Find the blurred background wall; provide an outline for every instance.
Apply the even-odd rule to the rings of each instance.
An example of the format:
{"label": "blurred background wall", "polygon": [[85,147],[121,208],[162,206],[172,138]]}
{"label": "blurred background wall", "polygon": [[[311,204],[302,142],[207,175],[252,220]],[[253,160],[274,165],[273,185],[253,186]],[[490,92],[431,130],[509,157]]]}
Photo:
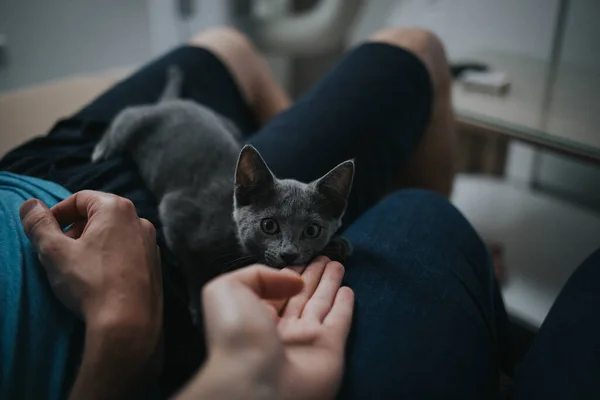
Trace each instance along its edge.
{"label": "blurred background wall", "polygon": [[[0,90],[16,88],[54,78],[124,66],[137,65],[184,41],[195,32],[211,26],[235,23],[235,10],[245,3],[250,4],[251,0],[0,0],[0,34],[5,49],[0,71]],[[541,59],[550,57],[560,0],[364,0],[364,5],[354,25],[349,32],[349,42],[354,43],[383,26],[416,26],[431,29],[444,40],[451,60],[472,55],[476,51],[491,49],[520,54]],[[587,68],[600,68],[600,26],[597,22],[600,15],[600,2],[596,0],[570,0],[561,61]],[[293,2],[284,0],[260,0],[254,2],[264,9],[284,10]],[[187,9],[191,13],[186,16],[181,11]]]}
{"label": "blurred background wall", "polygon": [[4,38],[4,54],[0,68],[0,90],[14,89],[62,77],[142,63],[151,57],[151,35],[148,1],[144,0],[129,0],[125,1],[113,0],[0,0],[0,33]]}

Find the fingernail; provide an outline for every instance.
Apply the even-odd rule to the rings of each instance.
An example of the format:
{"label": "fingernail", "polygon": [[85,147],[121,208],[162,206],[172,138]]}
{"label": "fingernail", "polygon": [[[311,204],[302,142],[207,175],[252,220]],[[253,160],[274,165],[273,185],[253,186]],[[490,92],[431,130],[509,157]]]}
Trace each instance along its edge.
{"label": "fingernail", "polygon": [[29,199],[22,204],[19,211],[21,220],[22,220],[31,212],[39,207],[42,208],[41,202],[39,200],[35,199]]}

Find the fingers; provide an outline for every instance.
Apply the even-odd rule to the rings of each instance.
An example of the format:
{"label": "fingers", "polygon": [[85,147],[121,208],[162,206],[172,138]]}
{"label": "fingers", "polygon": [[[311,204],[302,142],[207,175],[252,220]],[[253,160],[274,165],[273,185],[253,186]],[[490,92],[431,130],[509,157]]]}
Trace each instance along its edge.
{"label": "fingers", "polygon": [[[302,290],[304,283],[300,276],[292,272],[286,272],[263,266],[258,265],[254,265],[224,275],[218,278],[213,282],[217,283],[221,280],[230,284],[235,284],[242,285],[252,290],[259,298],[266,299],[281,299],[293,296]],[[209,289],[210,282],[205,290]]]}
{"label": "fingers", "polygon": [[[289,298],[285,298],[287,299],[269,300],[268,303],[277,314],[277,318],[281,314],[288,302]],[[286,267],[281,271],[286,273],[291,272],[301,275],[306,267],[307,266],[295,266],[291,267]]]}
{"label": "fingers", "polygon": [[290,270],[300,275],[303,273],[306,268],[306,266],[291,266],[285,268],[286,270]]}
{"label": "fingers", "polygon": [[302,318],[314,318],[321,322],[322,322],[331,310],[339,288],[340,288],[344,274],[344,267],[338,262],[329,262],[325,267],[323,274],[315,291],[308,301],[302,313]]}
{"label": "fingers", "polygon": [[354,293],[349,287],[340,287],[337,291],[333,305],[331,309],[323,321],[323,324],[330,329],[333,334],[337,336],[337,343],[345,343],[351,326],[354,306]]}
{"label": "fingers", "polygon": [[202,291],[206,337],[209,348],[213,349],[217,347],[224,349],[234,350],[243,347],[249,347],[257,349],[266,348],[277,344],[277,336],[275,324],[276,312],[270,305],[260,300],[267,298],[279,298],[292,296],[302,290],[303,282],[300,276],[291,272],[284,272],[263,266],[254,265],[221,276],[208,283]]}
{"label": "fingers", "polygon": [[80,237],[84,230],[87,223],[87,220],[81,220],[72,224],[67,231],[64,232],[67,236],[73,239],[77,239]]}
{"label": "fingers", "polygon": [[279,311],[273,303],[268,302],[263,305],[266,307],[268,313],[271,317],[272,321],[276,324],[279,319]]}
{"label": "fingers", "polygon": [[37,199],[30,199],[23,203],[20,209],[20,216],[23,227],[25,233],[41,256],[53,258],[58,257],[68,244],[68,239],[62,232],[58,223],[46,205]]}
{"label": "fingers", "polygon": [[51,211],[61,227],[67,226],[81,220],[86,220],[89,214],[88,209],[90,202],[98,196],[98,192],[89,191],[85,191],[77,192],[66,199],[58,203],[52,207]]}
{"label": "fingers", "polygon": [[329,260],[327,257],[319,257],[309,264],[301,275],[304,281],[304,287],[300,293],[289,300],[282,314],[282,317],[300,317],[304,308],[308,301],[315,291],[318,286],[325,268],[325,266]]}
{"label": "fingers", "polygon": [[122,217],[137,217],[135,207],[130,200],[108,193],[98,192],[89,190],[85,190],[76,193],[52,207],[51,211],[58,223],[63,228],[78,221],[88,219],[97,212],[104,209],[117,214]]}
{"label": "fingers", "polygon": [[153,224],[148,220],[144,218],[139,218],[139,223],[143,230],[147,236],[147,237],[152,243],[156,243],[156,230]]}

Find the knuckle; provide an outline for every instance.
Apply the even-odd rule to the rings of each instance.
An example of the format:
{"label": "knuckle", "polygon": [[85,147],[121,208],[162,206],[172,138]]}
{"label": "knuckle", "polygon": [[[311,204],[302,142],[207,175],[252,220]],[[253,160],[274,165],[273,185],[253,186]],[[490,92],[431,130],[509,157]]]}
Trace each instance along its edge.
{"label": "knuckle", "polygon": [[43,213],[30,213],[23,222],[24,232],[29,236],[33,235],[42,228],[47,227],[49,222],[46,217]]}
{"label": "knuckle", "polygon": [[96,196],[96,198],[104,209],[112,210],[116,210],[118,205],[118,201],[119,197],[118,196],[110,195],[104,195],[102,196]]}
{"label": "knuckle", "polygon": [[59,242],[52,238],[46,238],[39,241],[37,247],[38,253],[48,258],[55,258],[59,255],[61,251],[61,247]]}
{"label": "knuckle", "polygon": [[117,202],[118,206],[126,210],[134,210],[135,208],[132,201],[128,199],[120,197],[117,200]]}
{"label": "knuckle", "polygon": [[75,193],[74,195],[88,197],[93,197],[98,195],[102,193],[100,192],[95,191],[87,189],[86,190],[82,190]]}
{"label": "knuckle", "polygon": [[335,261],[330,261],[327,265],[327,267],[332,269],[334,272],[338,272],[343,273],[345,270],[344,266],[339,262]]}
{"label": "knuckle", "polygon": [[83,190],[75,193],[73,196],[77,196],[81,201],[88,204],[93,202],[97,202],[97,203],[102,205],[106,205],[108,199],[116,196],[107,193],[90,190]]}
{"label": "knuckle", "polygon": [[155,236],[156,234],[156,230],[153,224],[148,220],[144,218],[140,218],[140,224],[142,228],[145,231],[152,236]]}
{"label": "knuckle", "polygon": [[115,195],[113,201],[112,205],[116,211],[117,211],[126,215],[135,215],[137,214],[135,206],[131,200],[124,198],[116,196]]}

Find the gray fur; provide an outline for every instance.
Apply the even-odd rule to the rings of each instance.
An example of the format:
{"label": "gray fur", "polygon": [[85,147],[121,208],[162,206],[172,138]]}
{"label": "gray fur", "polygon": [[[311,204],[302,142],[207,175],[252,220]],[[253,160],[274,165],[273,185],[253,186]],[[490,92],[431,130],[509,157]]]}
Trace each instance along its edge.
{"label": "gray fur", "polygon": [[[333,236],[340,226],[354,174],[354,164],[351,160],[341,164],[319,180],[307,184],[292,180],[279,180],[271,172],[256,150],[250,146],[242,147],[238,130],[232,122],[206,107],[191,101],[178,99],[183,79],[181,71],[176,66],[168,70],[166,86],[157,104],[129,107],[118,115],[94,150],[91,161],[97,162],[124,151],[129,152],[147,186],[160,202],[159,213],[168,246],[181,260],[189,287],[193,314],[196,318],[201,284],[219,273],[253,262],[262,262],[279,268],[287,264],[306,264],[317,255],[325,253],[334,258],[343,259],[349,254],[351,248],[345,240]],[[266,234],[261,226],[265,217],[276,220],[280,229],[277,233]],[[314,233],[313,227],[306,231],[308,223],[321,227],[320,235],[308,239],[302,232]]]}
{"label": "gray fur", "polygon": [[[292,264],[300,265],[307,264],[325,248],[341,224],[341,219],[345,210],[347,197],[350,191],[354,172],[354,161],[347,161],[339,165],[319,180],[307,184],[288,179],[279,180],[272,173],[257,151],[252,146],[245,146],[242,150],[236,171],[236,178],[233,215],[237,228],[238,238],[246,253],[255,254],[263,262],[274,267],[281,267]],[[261,222],[267,218],[273,219],[279,227],[279,231],[274,234],[265,233],[261,227]],[[314,238],[309,238],[303,234],[307,224],[314,224],[320,228],[320,234]]]}

